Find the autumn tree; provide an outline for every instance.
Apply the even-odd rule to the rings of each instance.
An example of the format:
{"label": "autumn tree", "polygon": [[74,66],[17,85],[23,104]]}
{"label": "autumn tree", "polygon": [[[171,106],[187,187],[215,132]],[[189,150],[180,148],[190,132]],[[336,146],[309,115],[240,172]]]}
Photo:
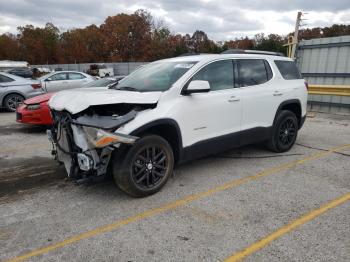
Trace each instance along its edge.
{"label": "autumn tree", "polygon": [[[19,60],[25,60],[32,64],[61,63],[83,63],[87,62],[96,63],[100,62],[135,61],[152,61],[164,58],[178,56],[184,53],[220,53],[227,49],[254,49],[286,53],[286,49],[283,45],[287,42],[288,35],[284,36],[273,34],[268,35],[258,34],[253,38],[245,37],[224,42],[213,42],[204,31],[197,30],[192,34],[183,35],[172,33],[169,28],[164,22],[156,20],[150,13],[144,10],[138,10],[130,15],[123,13],[108,17],[102,25],[90,25],[84,28],[77,28],[62,32],[52,23],[48,23],[43,27],[37,27],[30,25],[18,27],[18,34],[0,34],[0,59]],[[299,33],[299,40],[326,37],[350,35],[350,25],[336,25],[331,26],[301,29]]]}
{"label": "autumn tree", "polygon": [[107,59],[107,53],[105,50],[105,37],[99,28],[95,25],[91,25],[85,28],[69,30],[63,33],[61,37],[61,43],[62,55],[64,56],[66,63],[74,63],[95,62],[99,62],[103,61]]}
{"label": "autumn tree", "polygon": [[0,36],[0,60],[10,59],[15,60],[21,60],[20,51],[20,47],[18,39],[15,35],[11,34],[3,34],[1,35]]}
{"label": "autumn tree", "polygon": [[109,60],[114,61],[129,61],[142,60],[151,40],[151,23],[152,25],[151,15],[147,12],[143,10],[139,10],[130,15],[122,13],[115,16],[109,16],[100,27],[105,37],[106,49]]}
{"label": "autumn tree", "polygon": [[235,40],[226,41],[224,45],[228,48],[226,49],[253,49],[254,47],[254,40],[247,37],[243,38],[239,38],[241,39],[236,38]]}
{"label": "autumn tree", "polygon": [[23,59],[29,61],[34,64],[54,63],[61,62],[59,54],[59,29],[51,23],[47,23],[44,28],[36,27],[32,25],[28,25],[23,27],[18,27],[19,33],[20,54]]}
{"label": "autumn tree", "polygon": [[[350,25],[346,25],[340,24],[341,25],[335,24],[329,27],[319,28],[321,27],[311,28],[301,29],[299,32],[299,40],[304,39],[306,40],[316,38],[329,37],[333,37],[345,35],[350,35]],[[293,33],[289,34],[292,35],[292,34]]]}
{"label": "autumn tree", "polygon": [[286,43],[286,38],[276,34],[271,34],[266,37],[262,32],[261,34],[259,34],[255,35],[254,40],[254,44],[253,49],[260,50],[278,52],[285,54],[286,52],[286,47],[282,46]]}
{"label": "autumn tree", "polygon": [[211,40],[210,40],[205,32],[200,30],[198,30],[194,32],[191,38],[190,44],[189,46],[190,50],[196,53],[210,53],[215,47],[214,48],[215,43]]}

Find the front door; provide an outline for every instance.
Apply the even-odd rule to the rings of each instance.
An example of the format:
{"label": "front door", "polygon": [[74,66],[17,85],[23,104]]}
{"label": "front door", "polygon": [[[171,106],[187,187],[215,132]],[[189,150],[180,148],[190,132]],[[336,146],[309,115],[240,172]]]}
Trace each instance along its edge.
{"label": "front door", "polygon": [[48,92],[57,92],[65,89],[65,85],[67,85],[68,81],[67,77],[67,73],[63,73],[57,73],[44,80],[44,84],[47,91]]}
{"label": "front door", "polygon": [[231,135],[240,131],[241,113],[241,104],[240,91],[234,87],[233,61],[230,59],[226,60],[221,60],[210,63],[198,71],[190,80],[201,80],[208,81],[210,85],[210,91],[205,93],[196,93],[189,95],[183,95],[179,98],[181,103],[177,107],[177,119],[180,119],[179,124],[184,131],[182,135],[184,148],[200,142],[205,142],[223,139]]}

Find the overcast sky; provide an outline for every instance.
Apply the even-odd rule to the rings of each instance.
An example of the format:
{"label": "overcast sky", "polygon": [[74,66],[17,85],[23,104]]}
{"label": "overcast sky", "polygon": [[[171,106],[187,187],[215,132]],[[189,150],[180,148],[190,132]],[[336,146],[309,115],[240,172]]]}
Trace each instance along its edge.
{"label": "overcast sky", "polygon": [[100,25],[108,17],[122,12],[131,14],[138,9],[145,9],[151,12],[153,16],[164,21],[174,33],[192,33],[197,29],[205,31],[212,40],[225,40],[243,36],[251,36],[261,32],[267,34],[271,33],[286,34],[294,30],[295,19],[298,10],[308,12],[304,17],[308,19],[304,22],[308,27],[325,26],[337,23],[350,24],[350,0],[247,0],[243,1],[235,0],[194,0],[190,1],[180,0],[141,0],[137,1],[131,0],[0,0],[0,33],[8,32],[17,33],[16,27],[21,25],[32,24],[36,26],[43,26],[47,22],[51,22],[63,30],[82,27],[92,24]]}

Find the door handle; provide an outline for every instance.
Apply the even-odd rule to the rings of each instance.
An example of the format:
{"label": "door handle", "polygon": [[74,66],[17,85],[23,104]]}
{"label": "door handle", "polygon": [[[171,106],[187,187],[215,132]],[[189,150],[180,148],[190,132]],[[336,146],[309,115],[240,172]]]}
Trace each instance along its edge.
{"label": "door handle", "polygon": [[240,101],[240,99],[234,96],[233,96],[227,101],[230,102],[235,102]]}
{"label": "door handle", "polygon": [[278,91],[275,91],[273,95],[274,96],[281,96],[284,94]]}

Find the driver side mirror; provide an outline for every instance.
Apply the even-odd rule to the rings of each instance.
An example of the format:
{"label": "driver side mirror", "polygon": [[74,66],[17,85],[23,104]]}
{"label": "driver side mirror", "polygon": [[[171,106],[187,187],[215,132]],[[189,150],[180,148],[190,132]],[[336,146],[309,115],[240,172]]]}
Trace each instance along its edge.
{"label": "driver side mirror", "polygon": [[53,78],[48,77],[50,78],[48,78],[44,80],[48,82],[53,80],[51,79]]}
{"label": "driver side mirror", "polygon": [[185,94],[200,93],[209,92],[210,90],[210,85],[208,81],[200,80],[192,80],[187,87],[183,92]]}

